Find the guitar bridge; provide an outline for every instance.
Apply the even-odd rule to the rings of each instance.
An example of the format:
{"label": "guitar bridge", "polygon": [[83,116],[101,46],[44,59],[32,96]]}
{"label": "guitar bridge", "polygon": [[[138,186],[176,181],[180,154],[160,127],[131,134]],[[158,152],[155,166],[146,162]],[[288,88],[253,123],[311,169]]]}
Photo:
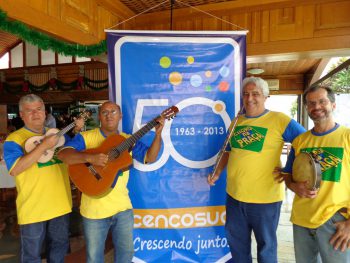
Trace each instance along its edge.
{"label": "guitar bridge", "polygon": [[89,170],[94,176],[97,180],[101,180],[102,178],[93,166],[94,165],[92,165],[89,163],[85,163],[85,164],[88,168]]}

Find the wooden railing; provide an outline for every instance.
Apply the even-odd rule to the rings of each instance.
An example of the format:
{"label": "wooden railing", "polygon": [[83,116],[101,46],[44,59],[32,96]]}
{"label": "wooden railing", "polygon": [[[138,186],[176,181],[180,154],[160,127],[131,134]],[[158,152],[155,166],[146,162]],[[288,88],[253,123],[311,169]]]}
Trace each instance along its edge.
{"label": "wooden railing", "polygon": [[108,99],[108,71],[106,63],[96,62],[85,62],[73,64],[59,65],[42,66],[22,68],[15,68],[0,70],[1,83],[0,90],[0,104],[14,104],[18,103],[18,98],[28,93],[35,93],[40,95],[46,103],[68,102],[76,100],[99,100]]}

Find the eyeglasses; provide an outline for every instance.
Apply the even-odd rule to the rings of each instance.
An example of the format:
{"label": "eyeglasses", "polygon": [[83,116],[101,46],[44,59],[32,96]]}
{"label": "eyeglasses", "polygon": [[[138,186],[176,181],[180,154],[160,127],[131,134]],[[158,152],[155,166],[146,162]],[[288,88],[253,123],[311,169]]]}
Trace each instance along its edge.
{"label": "eyeglasses", "polygon": [[108,111],[109,110],[105,110],[101,112],[102,115],[106,117],[106,116],[110,115],[108,114],[115,115],[119,113],[119,111],[118,110],[114,110]]}
{"label": "eyeglasses", "polygon": [[325,106],[329,104],[327,103],[331,102],[327,99],[322,99],[317,102],[318,101],[308,101],[306,102],[306,106],[310,108],[315,107],[318,103],[321,106]]}

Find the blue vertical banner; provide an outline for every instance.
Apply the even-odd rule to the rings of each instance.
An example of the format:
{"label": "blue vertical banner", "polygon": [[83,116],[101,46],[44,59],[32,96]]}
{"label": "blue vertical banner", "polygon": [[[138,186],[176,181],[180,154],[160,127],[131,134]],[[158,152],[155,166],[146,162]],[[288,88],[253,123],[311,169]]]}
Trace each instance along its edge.
{"label": "blue vertical banner", "polygon": [[[122,31],[107,31],[108,58],[110,87],[110,99],[121,105],[123,117],[119,128],[127,133],[134,133],[171,106],[175,106],[180,110],[175,118],[167,120],[162,133],[163,145],[156,162],[148,165],[135,161],[130,173],[128,188],[134,209],[134,243],[135,253],[134,262],[225,262],[231,258],[224,230],[225,219],[226,175],[224,171],[215,186],[211,187],[207,184],[207,176],[212,170],[217,156],[227,136],[227,131],[232,119],[240,109],[240,93],[242,78],[245,71],[246,49],[246,32],[241,31],[227,32],[182,32]],[[149,146],[154,137],[154,129],[140,139]]]}

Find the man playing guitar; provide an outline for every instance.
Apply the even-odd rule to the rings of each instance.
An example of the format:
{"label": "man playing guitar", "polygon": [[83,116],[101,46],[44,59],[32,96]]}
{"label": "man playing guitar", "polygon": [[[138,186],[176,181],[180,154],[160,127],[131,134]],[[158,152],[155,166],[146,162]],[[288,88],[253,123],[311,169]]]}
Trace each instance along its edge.
{"label": "man playing guitar", "polygon": [[[109,191],[99,196],[89,196],[83,193],[82,195],[80,211],[83,217],[84,232],[85,236],[87,251],[87,262],[104,262],[104,252],[105,242],[109,230],[111,230],[113,243],[115,250],[114,258],[115,262],[131,262],[134,254],[132,230],[134,222],[131,202],[128,193],[127,185],[129,176],[128,171],[113,171],[116,175],[116,180]],[[99,147],[106,140],[111,136],[119,135],[127,138],[129,135],[118,131],[118,124],[122,117],[121,109],[118,104],[108,101],[101,105],[99,109],[99,118],[101,123],[101,127],[78,134],[71,142],[66,143],[65,147],[58,153],[59,158],[70,165],[85,163],[92,166],[101,167],[105,167],[110,160],[108,154],[102,153],[83,152],[86,150]],[[149,148],[138,140],[132,148],[133,158],[145,163],[154,162],[156,159],[161,146],[161,134],[164,124],[164,120],[161,116],[157,122],[155,137],[152,144]]]}

